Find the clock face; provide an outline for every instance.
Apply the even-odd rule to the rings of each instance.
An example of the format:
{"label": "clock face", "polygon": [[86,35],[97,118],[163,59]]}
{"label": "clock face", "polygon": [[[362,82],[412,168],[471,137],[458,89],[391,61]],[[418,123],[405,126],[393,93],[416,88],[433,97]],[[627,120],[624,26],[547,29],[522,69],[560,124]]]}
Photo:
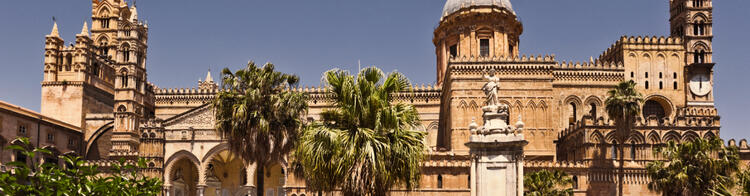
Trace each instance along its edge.
{"label": "clock face", "polygon": [[704,96],[711,92],[712,86],[711,88],[711,83],[709,77],[705,74],[696,74],[691,78],[689,83],[691,92],[696,95],[699,96]]}

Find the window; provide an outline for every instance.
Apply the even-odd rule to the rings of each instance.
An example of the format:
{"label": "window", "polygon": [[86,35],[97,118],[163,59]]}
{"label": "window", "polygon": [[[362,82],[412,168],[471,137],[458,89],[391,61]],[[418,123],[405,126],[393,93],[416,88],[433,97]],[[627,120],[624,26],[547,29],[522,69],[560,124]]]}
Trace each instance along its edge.
{"label": "window", "polygon": [[45,157],[44,159],[44,163],[47,164],[52,164],[57,165],[59,161],[57,158],[51,157],[47,156],[49,157]]}
{"label": "window", "polygon": [[101,28],[109,28],[109,19],[101,19],[100,24],[101,22]]}
{"label": "window", "polygon": [[663,83],[661,80],[659,83],[659,89],[663,89]]}
{"label": "window", "polygon": [[611,149],[612,159],[615,160],[617,159],[617,141],[613,141],[612,147]]}
{"label": "window", "polygon": [[577,176],[574,175],[572,178],[572,188],[574,189],[578,189],[578,180]]}
{"label": "window", "polygon": [[645,89],[649,89],[649,82],[647,81],[645,81]]}
{"label": "window", "polygon": [[442,189],[443,187],[443,179],[442,175],[438,175],[437,180],[437,188]]}
{"label": "window", "polygon": [[673,87],[676,91],[678,88],[678,83],[676,82],[673,83]]}
{"label": "window", "polygon": [[577,122],[577,108],[575,104],[576,103],[571,102],[570,104],[569,102],[570,108],[570,115],[572,115],[568,118],[570,119],[569,122],[571,124],[575,123],[576,120]]}
{"label": "window", "polygon": [[662,72],[659,72],[659,77],[660,79],[663,78]]}
{"label": "window", "polygon": [[634,78],[634,72],[631,72],[630,77],[633,78]]}
{"label": "window", "polygon": [[649,73],[647,72],[645,72],[645,78],[649,78]]}
{"label": "window", "polygon": [[54,133],[47,133],[47,138],[46,136],[47,142],[54,142]]}
{"label": "window", "polygon": [[20,162],[26,164],[27,162],[27,156],[20,151],[17,151],[16,154],[15,160],[16,162]]}
{"label": "window", "polygon": [[73,147],[75,146],[75,142],[74,138],[70,137],[69,139],[68,137],[68,147]]}
{"label": "window", "polygon": [[590,115],[593,119],[596,119],[597,115],[597,107],[595,103],[591,103],[590,106],[591,106]]}
{"label": "window", "polygon": [[509,45],[509,55],[511,55],[511,57],[514,53],[514,46],[513,45]]}
{"label": "window", "polygon": [[673,74],[673,78],[676,79],[677,78],[677,74],[675,71]]}
{"label": "window", "polygon": [[128,87],[128,80],[127,75],[124,75],[127,73],[124,73],[121,75],[120,76],[121,85],[123,88]]}
{"label": "window", "polygon": [[634,162],[636,159],[636,145],[635,141],[631,141],[631,146],[630,150],[631,158]]}
{"label": "window", "polygon": [[450,57],[456,57],[458,56],[457,52],[458,54],[458,49],[456,44],[455,44],[451,46],[450,45],[449,51],[450,49],[449,53],[450,51]]}
{"label": "window", "polygon": [[489,39],[480,39],[480,56],[485,57],[489,56],[490,50],[490,43]]}
{"label": "window", "polygon": [[18,135],[21,136],[25,136],[23,137],[27,136],[27,129],[26,125],[19,125],[18,131]]}
{"label": "window", "polygon": [[659,119],[663,119],[666,115],[665,110],[659,102],[653,100],[649,100],[644,103],[643,107],[643,111],[644,117],[655,116]]}
{"label": "window", "polygon": [[123,52],[123,59],[125,62],[129,62],[130,60],[130,51],[129,49],[125,49]]}
{"label": "window", "polygon": [[699,35],[699,29],[698,24],[693,24],[693,35]]}
{"label": "window", "polygon": [[131,35],[131,31],[130,30],[126,30],[125,32],[124,30],[124,34],[126,37],[130,37]]}

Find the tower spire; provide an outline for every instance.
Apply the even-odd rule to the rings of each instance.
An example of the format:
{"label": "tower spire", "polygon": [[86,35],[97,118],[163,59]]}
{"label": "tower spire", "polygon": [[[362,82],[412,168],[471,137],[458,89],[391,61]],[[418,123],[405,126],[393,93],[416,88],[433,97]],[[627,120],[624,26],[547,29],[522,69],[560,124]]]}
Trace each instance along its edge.
{"label": "tower spire", "polygon": [[213,80],[211,74],[210,68],[209,67],[205,80],[205,82],[213,82]]}
{"label": "tower spire", "polygon": [[59,37],[58,25],[57,25],[55,17],[53,17],[53,24],[54,22],[52,30],[49,36],[58,37]]}
{"label": "tower spire", "polygon": [[89,32],[87,23],[85,20],[80,34],[79,35],[89,36]]}

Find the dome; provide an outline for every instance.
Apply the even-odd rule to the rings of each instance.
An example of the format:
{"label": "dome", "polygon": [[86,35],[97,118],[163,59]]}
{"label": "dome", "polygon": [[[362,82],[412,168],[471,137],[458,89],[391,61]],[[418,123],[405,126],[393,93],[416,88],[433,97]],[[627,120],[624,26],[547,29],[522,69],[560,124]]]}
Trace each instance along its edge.
{"label": "dome", "polygon": [[498,6],[496,7],[504,8],[515,15],[515,13],[509,0],[447,0],[446,4],[445,4],[442,16],[443,17],[447,16],[461,9],[470,7],[475,6]]}

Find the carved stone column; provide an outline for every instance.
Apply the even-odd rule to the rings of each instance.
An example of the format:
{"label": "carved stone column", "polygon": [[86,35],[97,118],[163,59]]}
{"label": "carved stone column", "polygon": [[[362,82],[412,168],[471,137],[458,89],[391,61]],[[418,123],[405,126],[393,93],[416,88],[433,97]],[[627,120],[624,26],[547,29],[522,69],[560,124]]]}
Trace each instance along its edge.
{"label": "carved stone column", "polygon": [[524,138],[522,131],[523,123],[520,118],[516,128],[510,126],[505,122],[508,115],[507,110],[509,106],[500,104],[498,105],[491,105],[483,107],[484,127],[479,127],[473,120],[469,127],[471,134],[469,141],[465,145],[469,147],[472,158],[471,173],[471,196],[487,196],[492,195],[519,196],[523,196],[523,147],[528,143]]}
{"label": "carved stone column", "polygon": [[164,184],[166,185],[163,185],[163,192],[165,196],[172,196],[175,194],[171,191],[173,191],[172,186],[168,184]]}
{"label": "carved stone column", "polygon": [[197,191],[196,195],[199,196],[204,196],[205,188],[208,186],[204,185],[198,185],[196,189],[197,189]]}

